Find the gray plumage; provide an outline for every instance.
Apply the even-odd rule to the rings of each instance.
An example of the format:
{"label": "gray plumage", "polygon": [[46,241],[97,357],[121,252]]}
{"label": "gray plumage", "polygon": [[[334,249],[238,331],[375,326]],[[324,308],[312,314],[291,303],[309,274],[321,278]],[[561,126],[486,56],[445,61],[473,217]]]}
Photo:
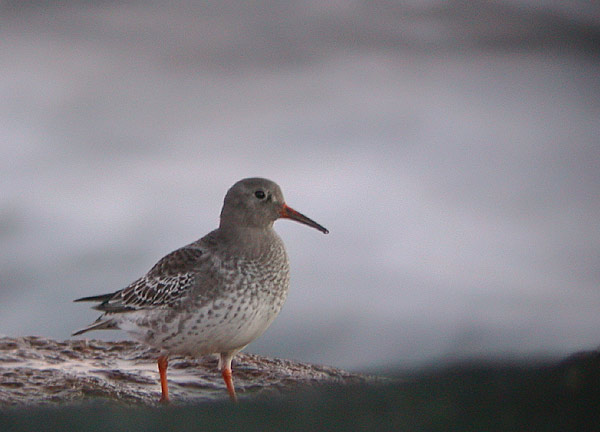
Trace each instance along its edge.
{"label": "gray plumage", "polygon": [[289,285],[289,263],[283,242],[273,229],[273,222],[279,218],[290,218],[328,233],[325,228],[286,205],[280,187],[272,181],[260,178],[249,178],[238,182],[230,188],[224,200],[219,227],[202,238],[165,256],[145,275],[123,289],[109,294],[82,298],[77,300],[99,302],[94,308],[104,313],[96,322],[72,335],[78,335],[96,329],[123,329],[140,341],[159,349],[165,354],[184,354],[199,355],[220,352],[223,367],[230,367],[232,356],[265,331],[279,312],[285,300]]}

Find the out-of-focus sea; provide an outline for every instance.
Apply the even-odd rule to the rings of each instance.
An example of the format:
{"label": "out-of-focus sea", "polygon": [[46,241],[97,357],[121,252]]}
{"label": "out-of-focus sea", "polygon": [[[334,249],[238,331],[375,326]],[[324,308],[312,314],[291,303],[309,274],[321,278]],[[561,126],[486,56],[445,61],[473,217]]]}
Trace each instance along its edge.
{"label": "out-of-focus sea", "polygon": [[[0,335],[39,335],[62,339],[98,316],[84,305],[71,303],[74,298],[119,290],[146,272],[161,256],[215,229],[225,190],[241,177],[268,176],[282,185],[288,204],[329,228],[329,236],[288,221],[277,221],[276,228],[286,243],[292,264],[292,287],[284,310],[264,336],[248,347],[247,351],[361,370],[412,366],[466,357],[552,357],[600,346],[600,7],[596,2],[514,1],[235,2],[230,0],[213,3],[128,1],[0,2]],[[125,333],[97,333],[91,337],[121,339]]]}

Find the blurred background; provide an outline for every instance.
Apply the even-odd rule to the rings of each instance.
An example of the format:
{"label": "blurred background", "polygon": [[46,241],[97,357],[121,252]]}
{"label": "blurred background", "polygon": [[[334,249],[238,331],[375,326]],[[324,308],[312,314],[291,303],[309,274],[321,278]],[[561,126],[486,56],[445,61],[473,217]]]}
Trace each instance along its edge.
{"label": "blurred background", "polygon": [[[292,286],[285,308],[269,330],[246,350],[251,352],[327,364],[359,371],[412,367],[463,358],[534,358],[560,355],[600,346],[600,3],[587,1],[532,0],[293,1],[61,1],[0,1],[0,335],[41,335],[63,340],[99,315],[72,299],[121,289],[143,274],[163,255],[200,237],[216,227],[224,193],[237,179],[259,175],[279,182],[289,204],[330,229],[328,237],[291,221],[277,221],[276,228],[286,243],[292,264]],[[128,336],[118,332],[95,332],[89,337],[119,340]]]}

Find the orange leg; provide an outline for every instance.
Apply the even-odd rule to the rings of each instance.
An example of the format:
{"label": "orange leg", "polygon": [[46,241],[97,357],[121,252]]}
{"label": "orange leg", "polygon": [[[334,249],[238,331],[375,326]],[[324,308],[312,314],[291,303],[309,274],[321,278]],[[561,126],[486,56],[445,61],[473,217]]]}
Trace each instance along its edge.
{"label": "orange leg", "polygon": [[235,403],[237,402],[237,397],[233,383],[232,376],[232,371],[230,367],[224,367],[222,370],[222,375],[226,385],[231,401]]}
{"label": "orange leg", "polygon": [[158,361],[158,366],[160,377],[161,386],[162,394],[160,400],[161,403],[169,403],[168,385],[167,381],[167,377],[168,357],[165,355],[159,356]]}

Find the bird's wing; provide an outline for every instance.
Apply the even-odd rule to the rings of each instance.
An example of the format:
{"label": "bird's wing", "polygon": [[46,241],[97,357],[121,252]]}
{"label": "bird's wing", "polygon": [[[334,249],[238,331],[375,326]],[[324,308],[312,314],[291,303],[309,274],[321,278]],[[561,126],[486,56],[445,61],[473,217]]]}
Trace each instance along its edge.
{"label": "bird's wing", "polygon": [[147,274],[123,289],[111,294],[83,298],[75,301],[101,301],[99,305],[95,306],[94,309],[110,313],[127,312],[142,309],[169,306],[175,303],[190,291],[194,285],[198,270],[206,259],[206,252],[195,243],[176,250],[163,257]]}

